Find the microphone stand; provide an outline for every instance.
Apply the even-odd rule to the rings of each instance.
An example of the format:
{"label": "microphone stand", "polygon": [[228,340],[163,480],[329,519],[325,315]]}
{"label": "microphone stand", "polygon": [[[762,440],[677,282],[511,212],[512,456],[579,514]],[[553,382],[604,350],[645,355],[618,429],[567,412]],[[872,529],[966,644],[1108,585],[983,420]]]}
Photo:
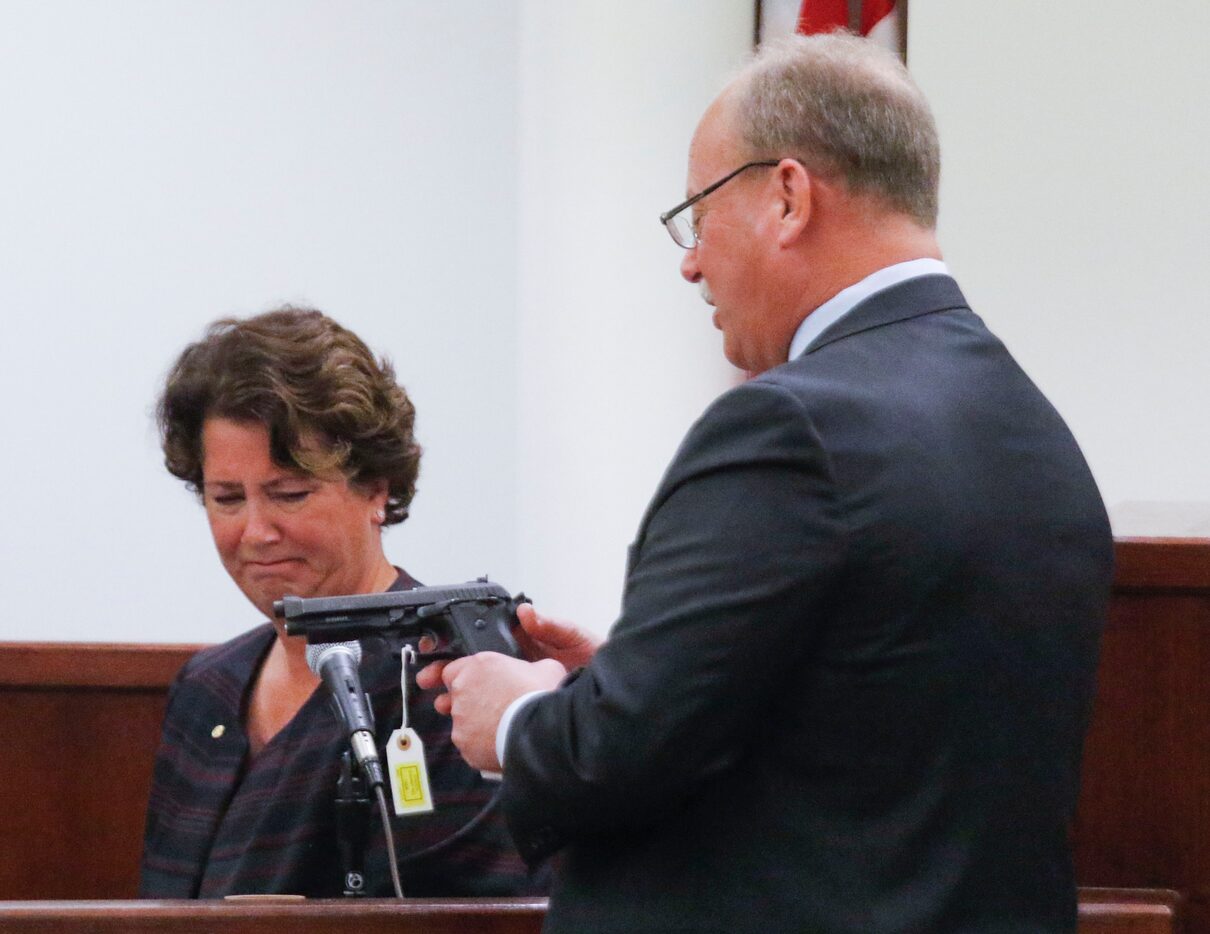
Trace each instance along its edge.
{"label": "microphone stand", "polygon": [[362,897],[366,896],[365,852],[373,803],[368,795],[360,768],[354,765],[351,752],[346,750],[341,757],[341,772],[338,781],[335,802],[336,829],[343,876],[343,896]]}

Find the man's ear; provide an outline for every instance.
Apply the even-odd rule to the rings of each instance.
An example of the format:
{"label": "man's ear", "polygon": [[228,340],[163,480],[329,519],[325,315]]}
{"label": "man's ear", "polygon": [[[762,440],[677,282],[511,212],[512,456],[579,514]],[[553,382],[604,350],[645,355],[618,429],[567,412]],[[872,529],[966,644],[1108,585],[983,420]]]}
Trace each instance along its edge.
{"label": "man's ear", "polygon": [[803,165],[795,159],[783,159],[774,170],[780,201],[781,215],[778,226],[778,244],[782,247],[790,246],[800,237],[810,221],[813,209],[814,187],[811,177]]}

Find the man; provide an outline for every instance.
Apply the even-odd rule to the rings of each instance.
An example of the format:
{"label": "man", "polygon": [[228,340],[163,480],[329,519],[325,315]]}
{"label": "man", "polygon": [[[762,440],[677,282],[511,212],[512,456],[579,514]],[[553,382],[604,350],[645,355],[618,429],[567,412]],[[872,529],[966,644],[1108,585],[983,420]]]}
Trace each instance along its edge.
{"label": "man", "polygon": [[[702,287],[732,363],[760,375],[719,398],[691,429],[644,515],[631,553],[621,616],[599,651],[580,643],[547,654],[589,664],[558,685],[564,666],[482,655],[444,668],[455,741],[472,765],[503,768],[505,813],[522,852],[532,860],[563,850],[547,923],[550,931],[1045,932],[1075,930],[1075,890],[1066,840],[1111,570],[1111,543],[1103,505],[1078,447],[1058,415],[971,310],[941,261],[935,235],[939,157],[933,120],[920,93],[895,58],[854,37],[800,38],[762,53],[706,111],[690,147],[687,202],[663,218],[686,253],[681,273]],[[525,629],[554,643],[575,635],[526,611]]]}

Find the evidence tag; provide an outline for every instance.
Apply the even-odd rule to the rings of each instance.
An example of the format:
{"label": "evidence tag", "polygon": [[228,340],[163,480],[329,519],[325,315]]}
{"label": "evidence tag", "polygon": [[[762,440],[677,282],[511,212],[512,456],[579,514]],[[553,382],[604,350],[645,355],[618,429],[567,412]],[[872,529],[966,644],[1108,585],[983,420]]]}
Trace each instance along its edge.
{"label": "evidence tag", "polygon": [[413,729],[405,727],[394,731],[390,736],[387,749],[387,764],[395,811],[398,816],[406,816],[434,811],[422,741]]}
{"label": "evidence tag", "polygon": [[398,817],[430,812],[434,810],[424,753],[423,743],[417,733],[408,726],[408,669],[416,663],[417,655],[413,646],[405,645],[401,653],[401,726],[390,734],[387,746],[387,765],[395,811]]}

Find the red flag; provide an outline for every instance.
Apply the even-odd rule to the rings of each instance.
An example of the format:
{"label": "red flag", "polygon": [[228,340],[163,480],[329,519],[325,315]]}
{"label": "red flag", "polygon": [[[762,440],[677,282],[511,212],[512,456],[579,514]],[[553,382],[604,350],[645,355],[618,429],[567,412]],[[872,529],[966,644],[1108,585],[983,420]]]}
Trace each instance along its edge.
{"label": "red flag", "polygon": [[803,0],[800,9],[796,31],[805,34],[830,32],[838,28],[847,28],[849,24],[848,0]]}
{"label": "red flag", "polygon": [[[860,14],[855,23],[861,34],[896,52],[901,52],[900,33],[896,0],[863,0],[859,5]],[[838,28],[850,28],[850,0],[801,0],[798,17],[796,31],[805,34],[830,32]]]}
{"label": "red flag", "polygon": [[869,35],[880,22],[893,14],[896,0],[863,0],[861,14],[861,35]]}
{"label": "red flag", "polygon": [[809,34],[830,32],[838,28],[853,29],[894,51],[903,54],[901,39],[903,31],[900,21],[903,16],[902,4],[892,0],[864,0],[858,4],[855,0],[759,0],[759,38],[761,42],[793,32]]}

